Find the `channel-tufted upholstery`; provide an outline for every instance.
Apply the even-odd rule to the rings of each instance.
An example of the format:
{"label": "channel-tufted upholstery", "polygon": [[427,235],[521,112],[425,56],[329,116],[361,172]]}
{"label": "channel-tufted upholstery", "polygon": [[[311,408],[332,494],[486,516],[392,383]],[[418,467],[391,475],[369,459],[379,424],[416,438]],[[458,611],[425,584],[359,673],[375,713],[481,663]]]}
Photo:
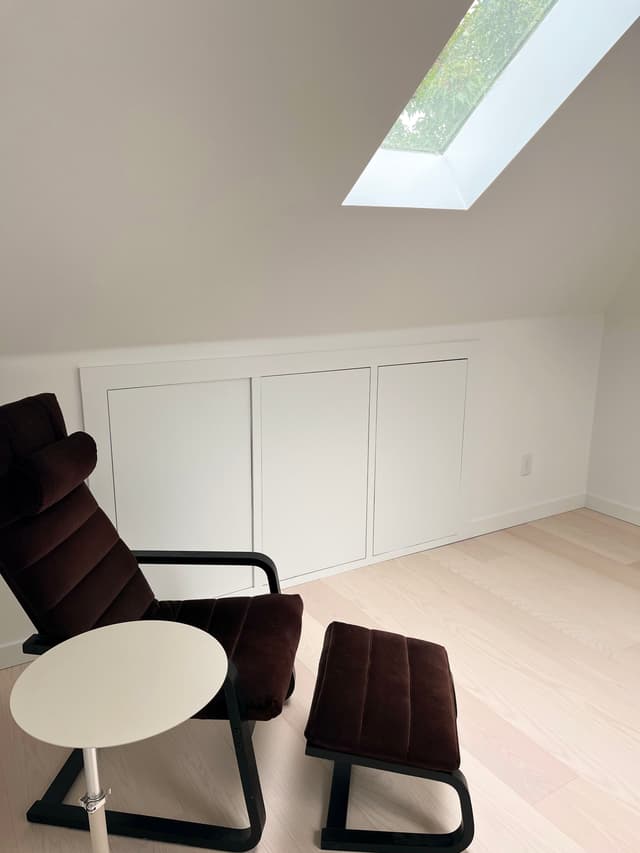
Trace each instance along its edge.
{"label": "channel-tufted upholstery", "polygon": [[[235,597],[213,600],[170,601],[156,602],[147,617],[181,622],[206,630],[218,639],[238,670],[238,690],[247,707],[246,714],[252,720],[267,720],[280,715],[288,691],[301,629],[302,601],[299,595],[269,594],[253,597]],[[223,694],[219,693],[197,716],[218,719],[226,716]]]}
{"label": "channel-tufted upholstery", "polygon": [[[238,670],[239,690],[246,718],[264,720],[279,715],[289,688],[301,627],[302,601],[298,595],[268,595],[251,598],[173,602],[157,601],[134,557],[83,482],[97,464],[94,439],[81,431],[68,436],[55,395],[42,394],[0,407],[0,572],[44,640],[55,643],[87,630],[109,624],[147,618],[182,622],[200,627],[218,638]],[[226,710],[222,691],[198,716],[226,718]]]}
{"label": "channel-tufted upholstery", "polygon": [[456,720],[456,699],[446,650],[440,645],[391,633],[333,621],[327,629],[310,714],[305,733],[309,745],[322,749],[430,770],[451,772],[459,768],[460,760]]}
{"label": "channel-tufted upholstery", "polygon": [[67,434],[62,414],[54,394],[42,394],[0,407],[0,568],[4,578],[40,634],[56,642],[95,627],[143,617],[153,602],[154,596],[136,561],[103,511],[99,508],[84,482],[95,466],[96,454],[94,440],[84,433]]}

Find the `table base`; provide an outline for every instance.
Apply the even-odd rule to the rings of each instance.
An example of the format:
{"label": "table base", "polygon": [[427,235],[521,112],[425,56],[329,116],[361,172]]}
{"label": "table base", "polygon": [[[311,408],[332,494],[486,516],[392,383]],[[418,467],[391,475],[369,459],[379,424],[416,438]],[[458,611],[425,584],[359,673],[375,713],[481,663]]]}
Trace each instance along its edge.
{"label": "table base", "polygon": [[[104,809],[109,834],[140,838],[201,848],[231,851],[247,851],[256,847],[262,835],[265,822],[265,810],[252,741],[253,722],[241,719],[237,698],[232,680],[228,677],[225,683],[225,694],[234,744],[250,826],[243,829]],[[84,807],[65,804],[64,800],[83,767],[82,750],[76,749],[71,754],[41,799],[33,804],[25,816],[31,822],[82,830],[89,830],[87,813]]]}

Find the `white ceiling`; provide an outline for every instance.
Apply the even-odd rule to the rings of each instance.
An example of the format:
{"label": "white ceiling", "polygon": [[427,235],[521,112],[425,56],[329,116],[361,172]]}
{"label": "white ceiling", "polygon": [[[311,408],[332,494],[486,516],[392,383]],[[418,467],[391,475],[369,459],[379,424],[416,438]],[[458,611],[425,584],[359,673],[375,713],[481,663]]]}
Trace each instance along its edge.
{"label": "white ceiling", "polygon": [[0,352],[22,352],[393,328],[605,308],[621,281],[629,281],[636,252],[640,202],[638,170],[640,29],[634,26],[469,212],[340,207],[340,203],[466,9],[467,0],[55,0],[0,0]]}

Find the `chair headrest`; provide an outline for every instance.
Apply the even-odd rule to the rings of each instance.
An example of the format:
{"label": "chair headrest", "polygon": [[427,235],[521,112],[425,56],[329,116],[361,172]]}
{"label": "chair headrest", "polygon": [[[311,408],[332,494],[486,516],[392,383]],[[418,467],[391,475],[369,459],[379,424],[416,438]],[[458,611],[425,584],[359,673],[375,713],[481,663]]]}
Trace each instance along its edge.
{"label": "chair headrest", "polygon": [[96,445],[92,437],[84,432],[76,432],[27,456],[15,460],[8,474],[8,484],[9,498],[17,515],[37,515],[58,502],[81,484],[95,468],[97,457]]}

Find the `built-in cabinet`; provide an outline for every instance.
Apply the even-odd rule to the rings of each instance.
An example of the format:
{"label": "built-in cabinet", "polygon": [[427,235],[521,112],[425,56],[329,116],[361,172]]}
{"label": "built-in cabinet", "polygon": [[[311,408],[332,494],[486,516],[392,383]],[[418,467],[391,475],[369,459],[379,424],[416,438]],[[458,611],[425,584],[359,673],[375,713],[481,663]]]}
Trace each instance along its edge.
{"label": "built-in cabinet", "polygon": [[370,373],[369,368],[268,377],[261,381],[262,531],[262,548],[276,560],[282,578],[289,578],[307,572],[364,559],[366,555],[366,538]]}
{"label": "built-in cabinet", "polygon": [[[132,549],[187,550],[252,550],[251,385],[248,379],[231,380],[111,390],[108,395],[116,524],[123,539]],[[187,593],[216,595],[253,586],[252,569],[150,566],[144,570],[161,598],[187,597]]]}
{"label": "built-in cabinet", "polygon": [[459,523],[461,471],[467,364],[466,359],[437,362],[384,366],[379,368],[376,435],[374,556],[395,551],[454,534]]}
{"label": "built-in cabinet", "polygon": [[[428,543],[454,537],[460,522],[463,443],[469,346],[440,344],[381,350],[220,359],[81,369],[85,426],[98,440],[99,464],[89,483],[128,544],[135,549],[262,550],[274,558],[285,581],[416,550]],[[248,568],[149,567],[145,570],[157,595],[163,598],[215,596],[262,586],[262,577]]]}

